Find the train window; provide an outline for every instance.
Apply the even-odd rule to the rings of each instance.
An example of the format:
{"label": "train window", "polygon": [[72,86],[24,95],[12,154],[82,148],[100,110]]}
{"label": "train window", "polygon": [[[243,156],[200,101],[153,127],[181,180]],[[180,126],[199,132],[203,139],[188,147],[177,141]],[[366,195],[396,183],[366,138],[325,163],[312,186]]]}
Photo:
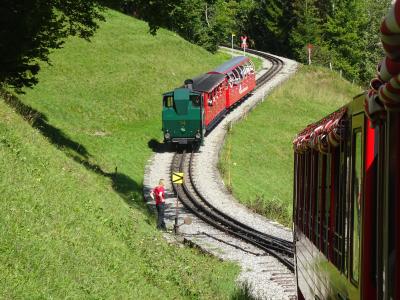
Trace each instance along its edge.
{"label": "train window", "polygon": [[238,69],[236,69],[232,70],[232,71],[235,77],[234,84],[238,84],[241,80],[240,78],[241,78],[238,71],[236,70]]}
{"label": "train window", "polygon": [[299,228],[301,227],[302,221],[302,206],[303,186],[303,170],[304,166],[303,161],[303,156],[304,155],[300,154],[298,156],[298,166],[299,164],[298,171],[298,185],[299,191],[297,200],[298,206],[297,215],[297,219]]}
{"label": "train window", "polygon": [[295,173],[295,177],[296,181],[295,188],[296,202],[295,200],[296,206],[296,211],[295,220],[298,227],[299,225],[299,213],[300,207],[299,208],[300,191],[300,170],[301,166],[300,161],[300,154],[296,153],[295,156],[295,168],[296,172]]}
{"label": "train window", "polygon": [[313,151],[312,158],[313,162],[312,171],[312,191],[311,195],[312,199],[312,212],[311,216],[310,225],[312,232],[312,240],[315,244],[316,242],[316,235],[315,226],[317,215],[316,217],[317,203],[318,196],[317,198],[318,188],[318,153],[317,151]]}
{"label": "train window", "polygon": [[190,95],[190,99],[192,103],[193,106],[200,106],[200,104],[201,96],[199,95]]}
{"label": "train window", "polygon": [[313,222],[313,196],[314,176],[314,153],[311,151],[309,154],[309,182],[308,203],[308,224],[307,229],[308,235],[311,241],[313,238],[313,230],[312,226]]}
{"label": "train window", "polygon": [[327,154],[326,157],[325,184],[324,182],[325,194],[324,202],[325,200],[323,219],[323,251],[327,258],[329,256],[328,250],[330,246],[329,241],[330,227],[329,218],[331,198],[331,162],[332,162],[331,158],[331,154]]}
{"label": "train window", "polygon": [[352,203],[351,220],[352,227],[351,236],[351,267],[350,271],[352,281],[357,285],[359,281],[360,259],[361,230],[361,213],[362,191],[362,182],[363,158],[362,137],[362,133],[361,128],[358,128],[353,131],[353,167],[352,190],[352,198],[351,205]]}
{"label": "train window", "polygon": [[167,107],[173,107],[173,96],[164,96],[163,103],[164,101],[164,106]]}
{"label": "train window", "polygon": [[316,245],[320,250],[321,246],[321,216],[323,201],[323,185],[324,185],[323,181],[325,168],[324,163],[324,155],[321,153],[319,153],[318,158],[318,185],[316,201],[316,209],[315,214],[316,212],[315,221],[315,232],[316,236],[315,243]]}
{"label": "train window", "polygon": [[304,229],[304,233],[309,237],[310,237],[308,225],[309,223],[309,219],[310,199],[310,178],[311,169],[310,154],[308,151],[305,158],[306,162],[305,173],[306,171],[305,182],[304,205],[304,225],[303,223]]}
{"label": "train window", "polygon": [[335,163],[334,166],[334,180],[335,184],[333,188],[335,197],[334,201],[335,219],[334,229],[333,244],[333,262],[340,271],[344,271],[344,266],[343,262],[344,256],[343,254],[344,250],[344,213],[345,205],[344,207],[345,199],[345,177],[346,179],[345,159],[344,152],[341,145],[340,149],[336,149],[333,153]]}

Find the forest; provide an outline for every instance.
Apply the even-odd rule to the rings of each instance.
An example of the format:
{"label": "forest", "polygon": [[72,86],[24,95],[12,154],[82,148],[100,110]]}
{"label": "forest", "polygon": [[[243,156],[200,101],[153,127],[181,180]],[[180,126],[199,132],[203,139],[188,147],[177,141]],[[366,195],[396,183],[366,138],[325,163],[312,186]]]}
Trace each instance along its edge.
{"label": "forest", "polygon": [[391,0],[193,0],[89,0],[61,1],[34,0],[28,3],[23,0],[4,0],[0,6],[0,66],[0,86],[8,85],[19,91],[25,86],[31,87],[37,83],[37,75],[40,69],[39,61],[48,61],[49,50],[60,48],[68,36],[78,36],[89,40],[98,27],[98,23],[103,21],[102,8],[107,6],[148,22],[150,34],[157,34],[157,28],[163,27],[175,32],[190,42],[201,46],[211,52],[215,52],[220,44],[230,46],[233,39],[235,46],[240,46],[240,36],[247,36],[249,47],[291,58],[303,63],[311,63],[331,68],[344,76],[347,80],[363,85],[375,74],[376,63],[383,55],[379,37],[379,29],[380,23],[390,4]]}
{"label": "forest", "polygon": [[240,45],[240,36],[247,36],[251,48],[267,51],[279,55],[295,59],[303,63],[309,63],[309,47],[311,52],[311,63],[328,67],[339,72],[349,81],[364,85],[375,75],[376,63],[384,56],[380,46],[379,31],[381,20],[390,6],[391,0],[236,0],[174,0],[170,1],[154,0],[125,0],[122,5],[124,11],[148,22],[151,33],[156,34],[158,27],[164,27],[176,32],[186,39],[207,49],[212,52],[216,51],[219,45],[230,45],[232,37],[236,46]]}

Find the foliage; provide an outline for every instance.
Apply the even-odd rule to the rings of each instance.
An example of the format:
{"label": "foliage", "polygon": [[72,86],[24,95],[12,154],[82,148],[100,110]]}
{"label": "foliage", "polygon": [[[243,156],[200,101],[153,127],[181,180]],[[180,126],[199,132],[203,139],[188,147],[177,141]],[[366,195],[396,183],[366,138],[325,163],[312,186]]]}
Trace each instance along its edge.
{"label": "foliage", "polygon": [[277,1],[260,1],[258,8],[255,12],[254,20],[255,19],[260,21],[256,22],[260,28],[260,37],[257,33],[254,37],[256,44],[260,46],[263,49],[267,49],[274,53],[280,53],[283,55],[287,55],[289,50],[287,41],[289,37],[290,17],[292,12],[291,5],[291,1],[287,0],[283,1]]}
{"label": "foliage", "polygon": [[100,7],[95,0],[80,0],[70,1],[54,0],[50,1],[46,0],[35,0],[31,1],[17,0],[4,0],[0,5],[0,66],[0,85],[10,85],[14,87],[18,90],[25,86],[31,87],[37,83],[37,76],[40,68],[38,60],[49,62],[48,57],[51,49],[60,48],[67,36],[75,35],[88,40],[94,33],[98,26],[96,22],[103,19],[100,12]]}
{"label": "foliage", "polygon": [[291,32],[290,37],[290,44],[293,50],[294,54],[299,61],[305,63],[308,61],[308,55],[306,45],[311,44],[315,52],[315,48],[321,45],[321,34],[322,30],[321,25],[321,21],[318,10],[316,6],[316,0],[311,0],[305,1],[299,0],[293,2],[293,13],[296,20],[295,24]]}
{"label": "foliage", "polygon": [[362,52],[365,51],[364,37],[360,29],[368,21],[366,17],[362,12],[361,7],[357,1],[351,0],[344,0],[337,3],[333,16],[328,16],[327,21],[323,28],[324,36],[324,44],[329,50],[332,56],[332,62],[335,68],[343,71],[345,76],[349,79],[353,79],[358,80],[360,73],[359,63],[361,62]]}
{"label": "foliage", "polygon": [[[266,0],[259,1],[251,0],[196,0],[192,1],[184,0],[165,1],[125,0],[125,3],[130,3],[130,12],[149,22],[151,33],[155,33],[160,26],[174,30],[186,39],[205,48],[210,51],[215,52],[219,44],[230,44],[231,33],[248,36],[250,47],[272,52],[279,55],[288,56],[307,63],[307,44],[313,44],[312,57],[312,62],[324,66],[330,66],[339,71],[348,79],[363,83],[367,83],[375,71],[375,65],[382,54],[378,35],[380,22],[390,4],[391,0],[340,0],[294,0],[290,1]],[[236,46],[240,40],[236,37]]]}
{"label": "foliage", "polygon": [[294,57],[302,62],[306,62],[306,52],[305,45],[311,41],[313,45],[312,56],[312,62],[325,66],[330,66],[342,73],[347,79],[365,84],[371,79],[375,72],[375,66],[383,54],[380,45],[379,30],[380,22],[390,4],[390,0],[373,1],[349,0],[338,1],[334,0],[328,0],[320,1],[308,0],[304,1],[296,1],[294,13],[296,18],[294,28],[291,33],[291,44]]}
{"label": "foliage", "polygon": [[383,18],[387,12],[389,6],[392,1],[390,0],[382,0],[378,1],[374,0],[366,0],[366,4],[363,8],[363,13],[366,17],[367,20],[360,29],[363,34],[364,44],[365,48],[362,52],[362,56],[359,63],[360,73],[360,82],[369,82],[376,74],[376,65],[381,61],[384,56],[384,53],[380,41],[379,28]]}

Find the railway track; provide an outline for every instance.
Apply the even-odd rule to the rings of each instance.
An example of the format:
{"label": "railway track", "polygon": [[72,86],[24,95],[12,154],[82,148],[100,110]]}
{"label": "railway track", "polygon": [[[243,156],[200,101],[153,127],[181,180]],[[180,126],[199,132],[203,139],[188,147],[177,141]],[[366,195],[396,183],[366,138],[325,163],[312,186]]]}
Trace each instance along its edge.
{"label": "railway track", "polygon": [[[205,199],[197,188],[193,176],[193,158],[197,148],[178,149],[174,155],[171,166],[171,171],[184,173],[184,184],[180,185],[172,184],[178,198],[186,208],[203,221],[224,232],[241,239],[261,249],[274,257],[287,267],[290,271],[294,272],[293,253],[293,243],[281,238],[260,232],[231,217],[215,207],[211,203]],[[282,60],[274,56],[254,50],[249,49],[248,52],[265,58],[271,61],[272,67],[259,78],[257,80],[256,89],[260,87],[275,76],[282,69],[284,64]]]}
{"label": "railway track", "polygon": [[[256,81],[256,89],[260,87],[275,76],[275,75],[281,71],[284,65],[283,61],[277,57],[274,56],[263,52],[251,49],[246,49],[247,52],[258,56],[264,58],[268,60],[272,63],[272,67],[265,73],[259,78]],[[241,50],[241,48],[235,47],[233,47],[237,50]]]}
{"label": "railway track", "polygon": [[290,270],[294,271],[293,258],[293,245],[289,241],[260,232],[233,218],[214,207],[211,203],[204,198],[198,190],[194,181],[192,169],[193,165],[192,162],[194,153],[198,149],[194,148],[188,154],[187,149],[178,150],[175,154],[172,163],[172,172],[184,172],[184,183],[181,185],[174,184],[174,189],[178,197],[185,207],[200,219],[218,229],[243,240],[263,250],[276,258]]}

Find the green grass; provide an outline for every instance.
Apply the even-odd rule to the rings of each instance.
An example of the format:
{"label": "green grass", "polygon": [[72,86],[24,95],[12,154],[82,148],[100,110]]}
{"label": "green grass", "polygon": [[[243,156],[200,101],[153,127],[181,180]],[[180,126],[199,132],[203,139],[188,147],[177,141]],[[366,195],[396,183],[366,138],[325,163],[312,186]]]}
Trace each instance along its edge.
{"label": "green grass", "polygon": [[293,77],[283,85],[279,87],[243,121],[233,126],[229,134],[222,153],[219,165],[225,182],[238,200],[258,212],[287,225],[291,224],[292,208],[293,152],[292,141],[297,133],[309,124],[314,122],[348,102],[357,94],[360,93],[360,89],[343,80],[336,74],[321,68],[303,66]]}
{"label": "green grass", "polygon": [[261,58],[257,57],[255,57],[251,56],[250,58],[254,64],[256,71],[259,71],[263,66],[263,60]]}
{"label": "green grass", "polygon": [[148,212],[141,195],[144,167],[152,152],[151,143],[161,138],[161,94],[181,84],[184,79],[197,75],[218,65],[227,59],[225,54],[212,55],[197,47],[189,44],[171,32],[160,30],[157,36],[149,36],[147,24],[107,9],[106,19],[91,43],[71,38],[62,49],[51,54],[52,66],[43,65],[38,85],[20,98],[5,96],[6,101],[0,101],[0,224],[0,298],[11,299],[53,298],[180,299],[226,299],[236,295],[234,280],[238,272],[238,267],[201,254],[192,249],[183,249],[167,244],[155,229],[154,216]]}

